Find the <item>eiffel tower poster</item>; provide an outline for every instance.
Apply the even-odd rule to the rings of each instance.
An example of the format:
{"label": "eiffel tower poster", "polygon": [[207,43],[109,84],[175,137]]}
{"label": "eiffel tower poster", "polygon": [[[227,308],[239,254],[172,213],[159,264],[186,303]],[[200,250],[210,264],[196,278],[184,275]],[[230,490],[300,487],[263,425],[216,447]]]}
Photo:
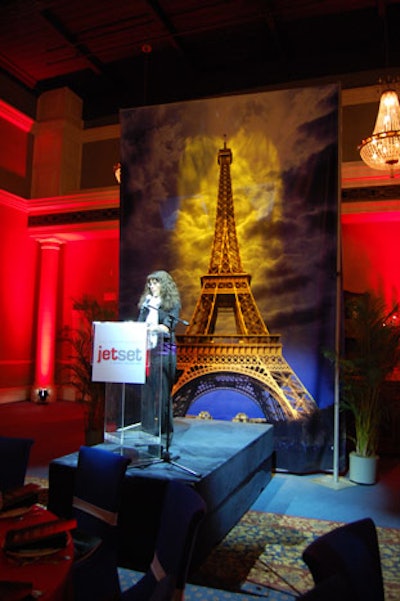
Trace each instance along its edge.
{"label": "eiffel tower poster", "polygon": [[[336,84],[128,109],[121,111],[121,158],[123,174],[121,189],[120,296],[120,319],[136,319],[137,305],[147,273],[155,269],[165,269],[172,274],[181,292],[183,318],[191,322],[187,329],[178,325],[179,351],[179,376],[174,391],[176,414],[189,414],[196,403],[215,397],[214,392],[230,390],[269,420],[281,422],[304,415],[315,407],[328,408],[334,403],[333,368],[323,356],[323,349],[333,349],[335,342],[337,280],[338,158],[338,89]],[[196,349],[205,351],[208,344],[197,345],[201,337],[218,338],[220,343],[219,366],[211,374],[201,361],[193,361],[188,353],[197,336]],[[250,371],[237,356],[248,351],[253,365]],[[225,198],[220,208],[226,212],[226,229],[220,227],[223,221],[217,211],[219,198]],[[218,280],[219,295],[207,294]],[[226,355],[222,341],[237,350]],[[220,186],[232,186],[229,195]],[[221,364],[229,359],[229,370]]]}
{"label": "eiffel tower poster", "polygon": [[[317,407],[315,401],[283,357],[280,335],[270,334],[261,316],[250,286],[251,276],[243,271],[236,231],[230,167],[233,159],[231,150],[225,144],[218,152],[219,178],[215,231],[208,273],[201,278],[202,288],[192,319],[185,334],[177,337],[177,350],[178,356],[177,369],[180,374],[173,391],[175,414],[185,416],[191,403],[208,389],[229,388],[243,392],[256,400],[266,420],[271,423],[286,419],[294,419],[312,413]],[[214,410],[210,407],[210,417]]]}

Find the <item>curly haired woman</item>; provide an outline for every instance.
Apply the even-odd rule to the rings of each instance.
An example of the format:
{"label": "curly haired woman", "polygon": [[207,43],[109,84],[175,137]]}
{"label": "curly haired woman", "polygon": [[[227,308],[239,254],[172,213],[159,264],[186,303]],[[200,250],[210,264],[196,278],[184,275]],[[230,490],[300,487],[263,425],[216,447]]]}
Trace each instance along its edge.
{"label": "curly haired woman", "polygon": [[[148,323],[149,343],[151,349],[150,360],[150,372],[143,389],[142,402],[142,428],[157,436],[160,432],[168,437],[168,443],[172,439],[173,427],[173,412],[171,392],[175,380],[176,366],[176,350],[174,330],[179,320],[181,305],[180,295],[175,282],[169,273],[163,270],[158,270],[149,274],[146,279],[146,283],[138,304],[139,310],[138,321]],[[159,428],[159,418],[161,423]]]}

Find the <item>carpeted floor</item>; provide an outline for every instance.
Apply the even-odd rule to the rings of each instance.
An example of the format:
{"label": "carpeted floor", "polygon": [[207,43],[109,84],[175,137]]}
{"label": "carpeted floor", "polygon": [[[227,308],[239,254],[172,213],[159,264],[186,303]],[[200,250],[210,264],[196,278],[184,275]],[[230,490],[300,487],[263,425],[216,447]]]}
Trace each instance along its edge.
{"label": "carpeted floor", "polygon": [[[194,584],[235,592],[263,595],[262,591],[271,589],[296,595],[312,588],[313,582],[308,568],[302,559],[302,552],[312,540],[342,524],[338,522],[294,517],[285,515],[249,511],[212,552],[196,574],[192,575],[189,581]],[[398,549],[400,544],[400,530],[377,527],[385,590],[385,601],[400,601],[400,578]]]}
{"label": "carpeted floor", "polygon": [[[293,595],[270,589],[265,589],[261,595],[256,589],[247,593],[241,591],[237,592],[226,590],[213,588],[187,583],[184,594],[185,601],[255,601],[256,598],[268,597],[268,601],[293,601]],[[143,575],[142,573],[123,568],[119,568],[119,578],[122,592],[126,590],[138,582]]]}

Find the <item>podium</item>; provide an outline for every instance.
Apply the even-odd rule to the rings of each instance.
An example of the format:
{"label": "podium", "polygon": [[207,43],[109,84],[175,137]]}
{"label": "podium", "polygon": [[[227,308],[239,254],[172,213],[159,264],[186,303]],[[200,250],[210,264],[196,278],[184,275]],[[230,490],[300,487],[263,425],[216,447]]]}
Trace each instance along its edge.
{"label": "podium", "polygon": [[93,339],[92,380],[105,382],[105,408],[104,443],[110,446],[110,450],[129,456],[133,464],[144,465],[161,458],[163,449],[163,424],[166,399],[162,398],[166,391],[164,383],[170,359],[167,352],[163,334],[149,333],[147,323],[129,321],[125,322],[93,322]]}

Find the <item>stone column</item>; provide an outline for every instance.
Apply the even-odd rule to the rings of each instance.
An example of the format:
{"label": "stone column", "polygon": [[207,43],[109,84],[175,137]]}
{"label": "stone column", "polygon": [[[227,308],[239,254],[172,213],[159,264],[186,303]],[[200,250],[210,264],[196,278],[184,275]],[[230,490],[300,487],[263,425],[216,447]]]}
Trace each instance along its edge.
{"label": "stone column", "polygon": [[56,318],[57,312],[58,279],[61,242],[53,239],[39,241],[40,246],[38,303],[37,318],[35,373],[34,385],[32,392],[32,401],[37,402],[51,402],[56,400],[55,375]]}

